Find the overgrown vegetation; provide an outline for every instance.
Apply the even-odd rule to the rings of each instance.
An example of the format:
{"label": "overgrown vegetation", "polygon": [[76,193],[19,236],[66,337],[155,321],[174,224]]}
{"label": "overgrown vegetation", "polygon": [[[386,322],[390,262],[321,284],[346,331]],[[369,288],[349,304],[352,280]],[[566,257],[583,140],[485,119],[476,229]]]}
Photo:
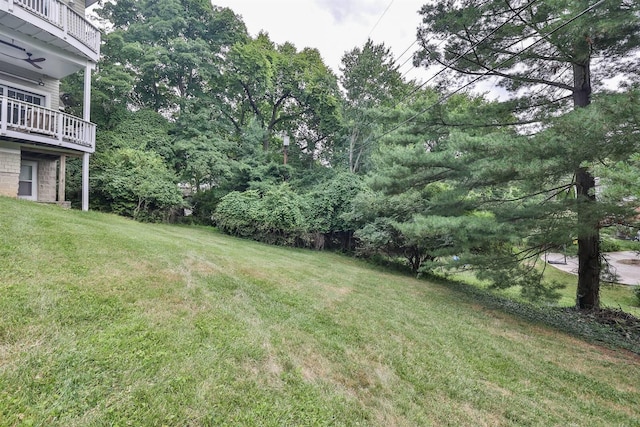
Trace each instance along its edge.
{"label": "overgrown vegetation", "polygon": [[[93,81],[92,117],[101,129],[91,167],[91,207],[147,221],[180,221],[217,226],[230,234],[283,245],[342,249],[371,259],[402,260],[415,274],[457,264],[471,265],[479,278],[501,288],[514,287],[531,300],[556,296],[557,284],[547,281],[535,265],[545,251],[576,245],[580,266],[575,300],[581,309],[597,308],[600,304],[601,251],[619,248],[615,240],[599,238],[601,228],[618,226],[636,234],[640,121],[639,57],[640,45],[640,7],[637,2],[603,1],[548,2],[467,0],[422,6],[415,64],[438,71],[430,85],[404,79],[388,47],[370,40],[344,53],[339,76],[325,65],[318,49],[274,43],[266,32],[250,37],[240,15],[199,0],[105,1],[97,12],[105,22],[103,57]],[[492,77],[505,96],[493,101],[470,90],[482,77]],[[82,90],[82,79],[76,74],[62,86],[73,101]],[[77,196],[78,179],[68,178],[69,194]],[[605,78],[614,78],[619,87],[605,91]],[[595,176],[601,178],[597,193]]]}
{"label": "overgrown vegetation", "polygon": [[[104,213],[72,211],[0,197],[0,278],[0,424],[61,426],[136,425],[565,425],[578,421],[592,425],[634,425],[640,423],[640,350],[637,343],[626,341],[571,309],[568,313],[505,301],[468,286],[391,274],[348,257],[322,252],[276,247],[222,235],[209,228],[140,223]],[[584,342],[580,337],[603,344],[607,347]],[[621,344],[635,353],[616,349]],[[560,331],[570,327],[572,336]]]}

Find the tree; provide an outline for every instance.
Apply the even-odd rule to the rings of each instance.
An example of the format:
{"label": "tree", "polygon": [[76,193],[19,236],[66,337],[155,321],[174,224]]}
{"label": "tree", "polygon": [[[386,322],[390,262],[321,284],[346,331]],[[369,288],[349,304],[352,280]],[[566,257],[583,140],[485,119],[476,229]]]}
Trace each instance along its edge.
{"label": "tree", "polygon": [[356,224],[348,219],[346,214],[352,211],[355,198],[364,188],[362,180],[359,176],[346,172],[337,172],[329,169],[331,174],[330,178],[325,178],[323,181],[303,190],[308,201],[309,210],[306,216],[309,231],[315,233],[314,239],[315,247],[319,249],[324,248],[335,248],[346,251],[352,251],[354,244],[353,235],[356,229]]}
{"label": "tree", "polygon": [[381,132],[380,126],[376,126],[376,109],[383,107],[390,107],[409,91],[409,86],[404,83],[401,75],[390,51],[384,44],[375,44],[369,38],[362,48],[357,47],[345,53],[342,58],[340,83],[346,92],[346,96],[343,103],[344,129],[344,137],[347,141],[345,149],[349,170],[354,173],[361,169],[366,160],[367,154],[372,152],[373,141]]}
{"label": "tree", "polygon": [[[453,86],[451,78],[473,80],[485,76],[495,77],[512,98],[512,104],[522,119],[538,125],[538,129],[548,127],[548,118],[575,108],[585,108],[590,104],[593,88],[602,87],[607,78],[637,78],[640,37],[640,4],[634,1],[604,0],[596,2],[581,0],[568,3],[563,1],[504,1],[451,0],[422,6],[423,25],[417,31],[422,50],[415,57],[417,63],[427,66],[438,65],[447,69],[443,81]],[[598,157],[587,145],[592,138],[574,139],[579,148],[568,150],[578,155],[581,149],[593,154],[587,158],[577,155],[567,163],[565,173],[572,176],[577,195],[573,209],[576,213],[579,266],[577,293],[577,306],[582,309],[598,307],[601,263],[599,244],[599,230],[604,213],[595,214],[595,182],[591,166]],[[561,143],[570,136],[566,134],[555,140]],[[599,81],[591,82],[594,75],[601,76]],[[586,136],[582,130],[574,129],[580,134]]]}
{"label": "tree", "polygon": [[146,221],[169,221],[182,206],[182,196],[177,186],[177,181],[175,175],[166,166],[160,156],[155,153],[132,148],[120,148],[103,154],[97,163],[92,179],[92,203],[95,208]]}
{"label": "tree", "polygon": [[113,29],[105,38],[105,52],[109,64],[116,64],[131,72],[135,79],[135,104],[153,109],[158,112],[175,112],[185,100],[199,96],[207,90],[209,82],[218,71],[221,58],[230,46],[248,37],[243,21],[229,9],[212,6],[210,2],[203,0],[149,0],[137,1],[125,0],[116,2],[107,2],[98,12],[99,16],[108,21]]}
{"label": "tree", "polygon": [[382,254],[388,258],[403,257],[414,272],[430,270],[437,260],[447,262],[452,256],[471,251],[478,251],[488,243],[480,241],[492,226],[493,218],[480,210],[472,200],[473,194],[462,185],[466,175],[466,165],[460,161],[455,149],[450,146],[451,135],[461,131],[474,136],[485,135],[489,132],[484,125],[488,112],[494,113],[494,106],[481,98],[458,95],[452,97],[445,103],[438,104],[439,94],[431,88],[417,91],[406,103],[391,110],[386,119],[400,124],[382,139],[372,157],[373,166],[367,176],[368,191],[360,192],[348,217],[358,225],[359,251],[366,254]]}
{"label": "tree", "polygon": [[262,146],[264,151],[268,151],[276,135],[288,132],[299,149],[298,154],[305,154],[313,159],[329,146],[339,119],[339,93],[336,78],[323,62],[317,49],[306,48],[299,52],[291,42],[277,45],[271,41],[266,33],[260,33],[255,39],[233,46],[224,65],[221,75],[211,95],[216,101],[215,105],[220,115],[232,124],[237,134],[241,134],[252,123],[258,124],[263,131]]}

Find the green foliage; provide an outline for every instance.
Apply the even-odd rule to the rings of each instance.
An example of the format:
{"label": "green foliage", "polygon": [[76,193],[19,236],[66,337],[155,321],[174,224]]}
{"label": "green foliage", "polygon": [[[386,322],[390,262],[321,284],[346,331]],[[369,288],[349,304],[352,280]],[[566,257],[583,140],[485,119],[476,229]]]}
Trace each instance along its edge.
{"label": "green foliage", "polygon": [[620,244],[615,240],[611,239],[602,239],[600,243],[600,248],[602,252],[616,252],[622,250],[622,248]]}
{"label": "green foliage", "polygon": [[[420,212],[419,206],[424,204],[426,195],[414,191],[395,195],[388,194],[383,191],[362,191],[355,199],[352,205],[352,210],[345,217],[358,226],[354,236],[358,238],[357,250],[359,254],[369,257],[377,255],[383,255],[391,259],[400,258],[404,259],[413,272],[417,274],[426,260],[434,260],[438,254],[443,254],[449,244],[449,231],[442,233],[433,229],[423,228],[418,224],[426,219],[413,212]],[[431,217],[428,221],[435,219]]]}
{"label": "green foliage", "polygon": [[154,111],[149,109],[143,109],[126,113],[112,129],[108,130],[103,130],[98,134],[97,150],[102,151],[107,151],[122,148],[132,148],[143,151],[151,151],[161,156],[166,163],[170,164],[174,156],[173,151],[173,140],[169,134],[173,128],[173,124],[169,122],[166,118]]}
{"label": "green foliage", "polygon": [[330,148],[331,136],[335,132],[339,118],[339,104],[340,94],[335,76],[323,62],[317,50],[306,48],[299,52],[290,42],[278,46],[270,40],[267,34],[261,32],[256,38],[233,46],[228,54],[221,74],[215,81],[216,87],[212,95],[221,117],[230,123],[238,134],[242,134],[247,126],[258,125],[262,132],[260,143],[264,151],[269,151],[277,134],[287,132],[292,138],[292,145],[297,145],[301,150],[291,152],[301,157],[313,159]]}
{"label": "green foliage", "polygon": [[145,221],[168,221],[177,214],[183,203],[175,175],[168,169],[159,155],[153,152],[130,148],[119,148],[102,154],[96,161],[91,179],[92,198],[91,198],[92,208],[103,210]]}
{"label": "green foliage", "polygon": [[264,193],[254,190],[249,190],[242,192],[232,192],[222,197],[216,208],[213,218],[216,226],[221,230],[231,235],[248,238],[272,244],[285,245],[294,245],[302,238],[306,229],[305,220],[303,213],[307,209],[302,198],[294,193],[286,183],[281,185],[269,187]]}
{"label": "green foliage", "polygon": [[636,298],[636,304],[640,306],[640,286],[634,286],[632,290],[633,293]]}
{"label": "green foliage", "polygon": [[[459,84],[473,79],[479,74],[498,77],[500,85],[521,99],[520,107],[529,109],[544,100],[540,113],[547,114],[563,108],[562,101],[570,103],[571,97],[559,98],[559,92],[573,89],[573,67],[579,68],[588,64],[592,54],[608,58],[592,64],[594,76],[605,79],[621,73],[636,79],[637,59],[630,59],[640,44],[638,2],[607,0],[588,10],[594,3],[587,0],[578,0],[568,4],[564,2],[547,2],[543,5],[524,1],[505,3],[499,0],[480,1],[476,0],[465,0],[460,2],[427,3],[421,8],[422,24],[417,32],[421,47],[414,62],[427,66],[447,66],[450,71],[441,75],[444,84],[453,77]],[[523,50],[518,41],[535,37],[536,43]],[[522,91],[516,94],[519,89],[539,86],[544,84],[549,90]],[[547,102],[555,97],[558,102]]]}
{"label": "green foliage", "polygon": [[233,43],[247,39],[246,29],[242,20],[228,9],[220,8],[199,0],[145,0],[136,2],[107,2],[97,11],[101,17],[110,21],[112,29],[106,40],[104,51],[107,64],[117,64],[121,72],[130,71],[135,94],[131,99],[131,103],[157,111],[173,112],[187,99],[205,93],[209,80],[217,73],[221,56]]}
{"label": "green foliage", "polygon": [[258,235],[259,223],[259,213],[260,193],[254,190],[240,192],[237,191],[229,193],[223,197],[217,205],[214,215],[214,222],[218,229],[224,232],[235,236],[244,237],[252,237]]}
{"label": "green foliage", "polygon": [[[443,117],[465,123],[465,127],[473,128],[473,121],[462,117],[472,117],[492,105],[470,97],[455,97],[436,111],[423,112],[420,123],[409,122],[388,136],[372,158],[373,167],[366,181],[371,191],[362,192],[358,197],[349,218],[359,226],[356,235],[360,240],[359,252],[367,255],[382,254],[391,258],[403,257],[413,271],[428,271],[436,266],[436,262],[449,264],[453,256],[461,256],[465,253],[477,252],[486,247],[501,247],[513,239],[513,234],[497,229],[495,217],[478,205],[478,195],[460,186],[455,177],[463,176],[466,180],[470,176],[464,172],[465,164],[459,160],[460,154],[457,149],[451,148],[448,136],[455,131],[435,124],[443,122]],[[404,116],[415,117],[416,111],[436,99],[435,93],[430,90],[416,94],[414,102],[394,112],[396,119],[405,121]],[[475,131],[479,136],[488,132]]]}
{"label": "green foliage", "polygon": [[345,215],[352,210],[352,203],[356,196],[364,187],[362,178],[354,174],[346,172],[339,172],[329,179],[311,188],[306,194],[309,206],[308,223],[311,230],[325,234],[340,233],[351,234],[355,229],[355,224],[348,220]]}
{"label": "green foliage", "polygon": [[[526,237],[527,245],[520,262],[533,257],[548,245],[553,246],[572,235],[577,237],[580,263],[576,304],[581,308],[596,308],[599,303],[600,256],[598,242],[602,222],[620,214],[621,209],[614,203],[601,204],[595,193],[594,165],[610,158],[626,157],[637,150],[634,134],[637,130],[637,106],[624,111],[608,96],[608,100],[594,99],[595,108],[589,108],[593,89],[602,87],[603,80],[607,78],[637,83],[640,45],[640,7],[638,2],[607,0],[594,3],[586,0],[570,2],[515,2],[464,0],[459,2],[440,2],[425,4],[420,11],[423,21],[417,33],[422,47],[416,55],[414,63],[445,68],[445,72],[439,74],[439,82],[445,87],[476,83],[481,76],[495,77],[495,83],[508,91],[511,99],[502,105],[511,107],[517,119],[513,124],[529,125],[526,132],[532,131],[532,137],[522,137],[526,130],[496,132],[495,140],[472,141],[477,135],[458,135],[455,139],[468,141],[457,149],[464,161],[479,166],[467,171],[465,186],[487,193],[496,190],[506,192],[508,185],[518,186],[522,195],[517,198],[494,197],[492,209],[502,224],[517,224],[514,230]],[[485,125],[505,129],[506,125],[494,120]],[[638,98],[632,90],[618,98]],[[571,204],[569,197],[573,187],[576,193],[575,203]],[[491,198],[482,197],[484,203],[491,205]],[[573,107],[581,110],[566,115]]]}
{"label": "green foliage", "polygon": [[391,108],[402,96],[407,94],[412,87],[404,82],[389,48],[382,44],[374,44],[370,38],[362,48],[357,47],[343,55],[341,68],[342,74],[340,82],[346,93],[343,102],[343,126],[340,143],[334,157],[334,164],[348,167],[349,171],[355,173],[369,166],[369,157],[374,150],[376,140],[383,131],[380,109],[384,107]]}

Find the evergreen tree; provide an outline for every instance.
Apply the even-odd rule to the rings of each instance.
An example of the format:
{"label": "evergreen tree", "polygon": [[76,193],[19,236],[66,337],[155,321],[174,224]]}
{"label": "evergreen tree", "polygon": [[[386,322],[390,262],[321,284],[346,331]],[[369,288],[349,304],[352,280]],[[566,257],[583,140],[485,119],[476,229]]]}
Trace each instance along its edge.
{"label": "evergreen tree", "polygon": [[[640,4],[634,1],[622,0],[601,0],[555,1],[450,0],[425,5],[421,10],[423,24],[417,33],[422,48],[415,62],[426,66],[437,65],[449,70],[442,74],[441,84],[453,87],[454,77],[459,84],[465,79],[470,82],[485,76],[494,77],[511,97],[513,108],[521,120],[534,124],[529,129],[538,130],[549,126],[548,119],[572,108],[584,108],[589,106],[593,89],[602,87],[608,78],[633,80],[638,74],[638,52],[640,44]],[[548,136],[565,149],[561,155],[565,158],[566,174],[574,177],[569,187],[574,186],[576,195],[572,211],[576,213],[579,267],[577,302],[578,308],[598,308],[601,262],[599,243],[599,230],[604,212],[596,209],[595,182],[591,167],[601,154],[592,149],[605,141],[597,141],[582,128],[569,126],[575,134],[563,134],[553,130]],[[503,181],[515,178],[517,173],[508,174],[508,168],[494,168],[507,175],[485,175],[485,180]],[[541,155],[540,151],[509,152],[514,156]],[[572,116],[586,120],[594,119],[593,114]],[[544,210],[538,214],[541,219],[548,213]],[[540,142],[538,138],[523,144]],[[599,133],[606,140],[610,135]],[[592,76],[598,76],[599,80],[594,82]],[[524,161],[535,161],[531,156]],[[526,149],[520,144],[514,144],[519,148]],[[627,150],[634,149],[627,143]]]}

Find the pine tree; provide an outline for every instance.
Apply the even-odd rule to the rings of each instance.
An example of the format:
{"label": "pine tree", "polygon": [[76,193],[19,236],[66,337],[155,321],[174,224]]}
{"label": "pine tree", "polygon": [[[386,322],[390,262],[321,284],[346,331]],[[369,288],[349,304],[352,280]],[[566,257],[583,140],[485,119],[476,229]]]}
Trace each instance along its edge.
{"label": "pine tree", "polygon": [[[571,1],[503,0],[449,0],[427,4],[420,10],[424,22],[417,32],[422,49],[416,56],[416,62],[425,66],[439,65],[449,72],[442,73],[440,81],[443,86],[454,87],[465,79],[469,82],[485,77],[493,77],[511,98],[511,104],[521,121],[529,123],[529,129],[539,130],[549,128],[549,119],[565,113],[571,109],[587,108],[590,104],[593,90],[602,88],[608,79],[631,80],[638,77],[640,37],[640,4],[634,0]],[[600,217],[594,214],[596,201],[594,176],[587,162],[574,161],[582,156],[578,154],[566,164],[572,168],[564,172],[574,176],[572,183],[577,193],[575,211],[577,215],[579,274],[577,292],[577,306],[582,309],[598,308],[601,264],[599,241]],[[594,140],[585,133],[581,149],[589,153]],[[563,144],[563,135],[556,134],[556,143]],[[571,128],[580,133],[585,130]]]}

